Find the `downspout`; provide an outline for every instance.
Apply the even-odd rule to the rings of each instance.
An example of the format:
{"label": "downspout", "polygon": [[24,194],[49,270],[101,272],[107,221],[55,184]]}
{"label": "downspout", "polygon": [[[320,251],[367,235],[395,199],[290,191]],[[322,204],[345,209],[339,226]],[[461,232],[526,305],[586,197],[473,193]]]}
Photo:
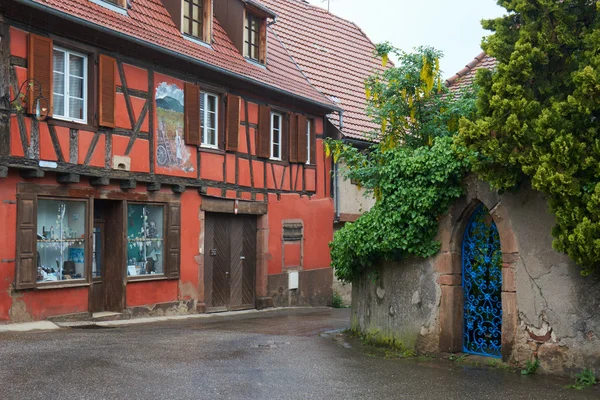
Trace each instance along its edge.
{"label": "downspout", "polygon": [[[334,162],[334,190],[335,218],[334,223],[339,223],[341,211],[340,213],[340,200],[339,177],[339,168],[338,163]],[[339,119],[340,135],[343,130],[343,109],[339,113]]]}

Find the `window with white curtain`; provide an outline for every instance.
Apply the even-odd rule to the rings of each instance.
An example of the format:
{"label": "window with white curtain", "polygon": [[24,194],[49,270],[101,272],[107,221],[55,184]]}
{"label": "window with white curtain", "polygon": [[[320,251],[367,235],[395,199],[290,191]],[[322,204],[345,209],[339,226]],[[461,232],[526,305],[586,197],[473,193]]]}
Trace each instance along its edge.
{"label": "window with white curtain", "polygon": [[61,48],[55,47],[53,53],[53,117],[55,118],[84,123],[87,123],[87,88],[88,84],[87,71],[87,64],[88,60],[86,55]]}
{"label": "window with white curtain", "polygon": [[218,108],[219,96],[209,93],[201,92],[200,99],[200,114],[201,124],[202,140],[201,144],[205,147],[218,148]]}

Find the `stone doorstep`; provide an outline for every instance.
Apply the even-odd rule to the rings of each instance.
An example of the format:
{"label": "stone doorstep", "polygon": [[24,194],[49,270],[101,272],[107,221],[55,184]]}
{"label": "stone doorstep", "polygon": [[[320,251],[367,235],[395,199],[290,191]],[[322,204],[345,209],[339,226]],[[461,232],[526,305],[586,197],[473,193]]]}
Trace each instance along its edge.
{"label": "stone doorstep", "polygon": [[[113,320],[94,320],[89,313],[81,313],[57,317],[51,320],[24,323],[4,324],[0,324],[0,333],[7,332],[22,332],[40,330],[51,330],[65,328],[77,328],[98,326],[99,327],[112,327],[157,322],[178,320],[210,318],[215,319],[220,317],[224,317],[249,314],[263,314],[276,311],[300,309],[314,310],[325,309],[330,309],[330,307],[286,307],[284,308],[271,308],[259,310],[255,309],[236,311],[229,311],[217,313],[197,314],[137,318],[131,319],[117,319],[123,315],[118,313],[110,313],[119,315],[103,316],[105,318],[113,318]],[[72,319],[77,315],[81,317],[84,314],[88,315],[88,319],[81,320]]]}

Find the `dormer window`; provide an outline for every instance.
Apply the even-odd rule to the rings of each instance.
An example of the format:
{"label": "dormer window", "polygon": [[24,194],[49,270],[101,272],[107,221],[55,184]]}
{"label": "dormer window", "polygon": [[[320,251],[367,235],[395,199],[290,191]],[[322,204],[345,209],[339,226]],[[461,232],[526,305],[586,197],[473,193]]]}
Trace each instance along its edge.
{"label": "dormer window", "polygon": [[252,61],[264,64],[266,60],[266,19],[246,10],[245,16],[244,37],[243,53],[245,57]]}
{"label": "dormer window", "polygon": [[260,47],[260,22],[259,18],[249,12],[246,14],[245,29],[244,52],[244,56],[249,58],[255,61],[259,61]]}
{"label": "dormer window", "polygon": [[183,34],[201,41],[209,43],[211,38],[212,8],[212,0],[183,0],[182,3],[183,11],[182,26],[181,26]]}
{"label": "dormer window", "polygon": [[120,7],[125,8],[126,4],[126,0],[102,0],[106,2]]}

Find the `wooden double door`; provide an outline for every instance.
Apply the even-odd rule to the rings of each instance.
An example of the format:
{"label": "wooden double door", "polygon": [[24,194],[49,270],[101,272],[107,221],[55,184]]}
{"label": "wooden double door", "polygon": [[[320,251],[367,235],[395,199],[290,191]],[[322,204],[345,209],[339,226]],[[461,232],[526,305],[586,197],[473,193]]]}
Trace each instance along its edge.
{"label": "wooden double door", "polygon": [[212,312],[255,308],[256,256],[257,221],[255,216],[236,215],[217,213],[206,213],[205,224],[205,297],[207,311]]}

